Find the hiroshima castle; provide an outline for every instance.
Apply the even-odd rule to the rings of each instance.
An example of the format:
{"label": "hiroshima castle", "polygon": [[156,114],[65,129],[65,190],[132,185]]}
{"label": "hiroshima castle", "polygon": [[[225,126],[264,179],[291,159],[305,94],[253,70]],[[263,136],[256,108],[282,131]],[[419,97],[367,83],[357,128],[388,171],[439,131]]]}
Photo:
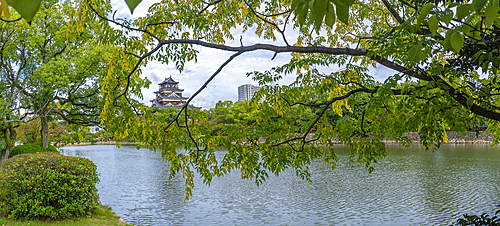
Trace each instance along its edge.
{"label": "hiroshima castle", "polygon": [[[152,100],[152,107],[163,108],[174,107],[179,109],[183,107],[186,103],[189,97],[183,97],[182,95],[183,89],[178,88],[178,82],[172,79],[171,75],[169,78],[165,78],[164,82],[159,83],[159,91],[153,92],[156,94],[156,98]],[[192,107],[195,109],[202,109],[199,107]]]}

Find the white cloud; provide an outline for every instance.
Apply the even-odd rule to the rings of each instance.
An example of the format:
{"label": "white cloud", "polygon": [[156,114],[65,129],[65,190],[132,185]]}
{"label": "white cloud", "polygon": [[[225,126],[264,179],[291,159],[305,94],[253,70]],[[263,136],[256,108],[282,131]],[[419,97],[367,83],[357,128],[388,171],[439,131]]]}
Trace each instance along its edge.
{"label": "white cloud", "polygon": [[370,67],[370,71],[373,75],[376,81],[385,81],[388,77],[398,73],[398,72],[392,69],[378,63],[376,68]]}
{"label": "white cloud", "polygon": [[[237,101],[237,87],[244,84],[252,84],[257,85],[257,82],[246,76],[246,72],[267,70],[273,67],[283,65],[289,61],[291,57],[289,53],[283,53],[279,54],[272,60],[274,53],[267,51],[257,51],[242,54],[229,63],[197,97],[191,103],[206,110],[212,107],[220,100],[226,100]],[[173,79],[179,82],[179,88],[184,89],[184,96],[190,96],[194,94],[217,69],[234,53],[203,47],[195,47],[199,51],[198,62],[187,62],[184,68],[184,72],[180,73],[176,70],[174,65],[168,65],[153,61],[150,61],[146,67],[142,68],[142,75],[148,77],[153,83],[149,88],[142,90],[144,98],[142,102],[149,105],[151,100],[155,97],[154,92],[158,90],[158,83],[167,77],[172,76]],[[145,0],[140,3],[132,16],[124,0],[112,0],[113,10],[117,10],[116,16],[124,18],[133,19],[146,15],[149,6],[158,1]],[[242,37],[241,41],[245,46],[260,43],[272,43],[278,45],[285,45],[280,35],[276,37],[279,39],[275,42],[267,40],[262,40],[254,34],[252,29],[242,34],[241,29],[233,29],[234,40],[228,40],[227,45],[232,46],[240,46],[240,37]],[[379,65],[376,69],[369,69],[375,78],[383,80],[388,76],[395,73],[384,66]],[[287,35],[289,41],[294,40],[297,35],[297,31],[292,30],[290,25]],[[293,76],[287,76],[278,84],[289,84],[296,78]],[[339,68],[336,67],[322,68],[326,74]]]}

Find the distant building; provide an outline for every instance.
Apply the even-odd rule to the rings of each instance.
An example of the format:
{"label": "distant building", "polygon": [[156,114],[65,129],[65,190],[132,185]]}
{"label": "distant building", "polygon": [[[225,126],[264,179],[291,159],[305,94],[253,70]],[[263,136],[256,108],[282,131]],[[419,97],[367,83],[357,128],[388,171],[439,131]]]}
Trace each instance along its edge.
{"label": "distant building", "polygon": [[255,92],[259,91],[260,87],[249,84],[244,84],[246,85],[239,86],[238,89],[238,101],[240,101],[251,100],[255,93]]}
{"label": "distant building", "polygon": [[93,134],[99,131],[101,129],[97,126],[89,126],[90,132],[91,133]]}
{"label": "distant building", "polygon": [[[179,109],[183,107],[186,103],[189,97],[182,97],[182,93],[185,89],[178,89],[178,82],[173,80],[170,75],[170,77],[165,79],[163,82],[159,83],[159,91],[153,92],[156,94],[156,98],[152,100],[152,107],[163,108],[174,107]],[[195,109],[200,109],[202,108],[196,107],[192,107]]]}

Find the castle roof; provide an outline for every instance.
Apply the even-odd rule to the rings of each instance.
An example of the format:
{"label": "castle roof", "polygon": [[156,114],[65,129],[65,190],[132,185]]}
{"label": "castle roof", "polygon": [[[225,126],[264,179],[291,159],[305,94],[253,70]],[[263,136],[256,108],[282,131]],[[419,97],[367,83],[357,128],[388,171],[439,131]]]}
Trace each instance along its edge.
{"label": "castle roof", "polygon": [[168,78],[164,78],[166,79],[162,82],[157,85],[172,84],[176,84],[180,83],[176,81],[171,78],[171,76]]}
{"label": "castle roof", "polygon": [[182,108],[184,106],[182,105],[174,105],[170,103],[168,103],[164,105],[160,103],[156,100],[151,100],[152,103],[153,101],[152,107],[163,108],[174,107],[178,109]]}
{"label": "castle roof", "polygon": [[158,97],[155,99],[190,99],[187,97],[182,97],[180,96],[175,93],[173,93],[166,95],[158,94]]}
{"label": "castle roof", "polygon": [[156,94],[157,93],[162,93],[164,91],[181,92],[185,90],[183,89],[176,88],[170,87],[166,87],[164,88],[160,88],[160,90],[158,91],[153,92]]}

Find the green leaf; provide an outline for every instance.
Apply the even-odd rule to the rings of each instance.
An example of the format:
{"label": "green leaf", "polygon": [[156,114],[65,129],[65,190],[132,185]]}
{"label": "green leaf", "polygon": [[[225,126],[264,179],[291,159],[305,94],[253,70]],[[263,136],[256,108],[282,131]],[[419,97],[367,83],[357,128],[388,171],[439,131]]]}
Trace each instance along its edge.
{"label": "green leaf", "polygon": [[471,32],[473,28],[469,26],[465,25],[463,25],[458,28],[456,29],[464,33],[464,35],[468,36],[472,36],[471,33]]}
{"label": "green leaf", "polygon": [[474,8],[474,9],[478,14],[486,4],[488,0],[473,0],[472,4]]}
{"label": "green leaf", "polygon": [[446,32],[445,40],[442,41],[443,46],[445,50],[447,50],[451,48],[450,39],[451,36],[454,31],[450,29]]}
{"label": "green leaf", "polygon": [[301,1],[302,0],[293,0],[291,5],[291,9],[293,10],[297,10],[297,7]]}
{"label": "green leaf", "polygon": [[470,96],[467,100],[467,108],[469,108],[470,109],[473,104],[473,98],[471,97]]}
{"label": "green leaf", "polygon": [[431,48],[425,47],[422,57],[424,59],[426,59],[429,55],[431,52]]}
{"label": "green leaf", "polygon": [[461,50],[464,43],[464,39],[463,35],[459,32],[453,32],[455,33],[451,34],[450,41],[451,46],[456,53],[457,53]]}
{"label": "green leaf", "polygon": [[24,19],[30,24],[38,11],[41,3],[41,0],[7,0],[7,3],[15,9],[21,16]]}
{"label": "green leaf", "polygon": [[470,4],[465,4],[467,5],[462,5],[457,7],[456,14],[457,19],[460,20],[461,20],[467,16],[471,14],[469,13],[473,10],[473,6]]}
{"label": "green leaf", "polygon": [[486,8],[485,13],[485,23],[487,27],[489,27],[493,24],[494,20],[498,17],[498,1],[491,1],[493,2],[497,2],[495,3],[497,4],[493,3],[493,5],[490,4],[490,6]]}
{"label": "green leaf", "polygon": [[438,26],[438,20],[436,16],[437,15],[433,15],[433,16],[429,18],[428,22],[428,26],[433,36],[437,35],[436,34],[436,33]]}
{"label": "green leaf", "polygon": [[319,32],[321,27],[322,21],[323,23],[324,14],[316,13],[316,15],[314,25],[317,33],[318,32]]}
{"label": "green leaf", "polygon": [[438,14],[438,18],[443,22],[447,24],[451,23],[450,22],[453,18],[453,11],[449,10],[451,9],[446,9],[445,11]]}
{"label": "green leaf", "polygon": [[[299,5],[298,11],[299,10],[300,10],[298,14],[297,15],[299,24],[304,24],[306,18],[308,13],[308,8],[307,4],[300,4]],[[303,6],[301,7],[300,7],[301,5]]]}
{"label": "green leaf", "polygon": [[133,12],[136,7],[142,0],[125,0],[125,1],[131,12],[132,15],[133,13]]}
{"label": "green leaf", "polygon": [[330,27],[333,27],[336,18],[335,17],[335,12],[332,4],[329,3],[327,6],[327,11],[326,15],[325,20],[326,25]]}
{"label": "green leaf", "polygon": [[[324,15],[324,9],[323,0],[313,0],[313,7],[315,7],[311,10],[316,14],[321,14],[322,19]],[[315,15],[316,19],[320,17],[320,15]]]}
{"label": "green leaf", "polygon": [[354,0],[343,0],[343,3],[347,6],[352,6],[354,2]]}
{"label": "green leaf", "polygon": [[408,53],[409,59],[410,61],[414,63],[419,62],[422,58],[422,52],[420,46],[421,45],[415,45],[413,46],[412,46]]}
{"label": "green leaf", "polygon": [[427,15],[428,15],[435,6],[435,5],[431,3],[428,3],[423,6],[422,7],[421,11],[417,20],[417,25],[418,25],[422,24]]}
{"label": "green leaf", "polygon": [[482,73],[486,73],[489,67],[489,62],[484,62],[482,66]]}
{"label": "green leaf", "polygon": [[338,19],[342,22],[347,25],[348,23],[349,11],[349,7],[342,3],[338,2],[334,4],[336,5],[336,11]]}
{"label": "green leaf", "polygon": [[500,57],[496,57],[498,58],[494,58],[492,61],[493,65],[496,67],[500,67]]}
{"label": "green leaf", "polygon": [[494,25],[498,27],[500,27],[500,18],[496,18],[494,21]]}

